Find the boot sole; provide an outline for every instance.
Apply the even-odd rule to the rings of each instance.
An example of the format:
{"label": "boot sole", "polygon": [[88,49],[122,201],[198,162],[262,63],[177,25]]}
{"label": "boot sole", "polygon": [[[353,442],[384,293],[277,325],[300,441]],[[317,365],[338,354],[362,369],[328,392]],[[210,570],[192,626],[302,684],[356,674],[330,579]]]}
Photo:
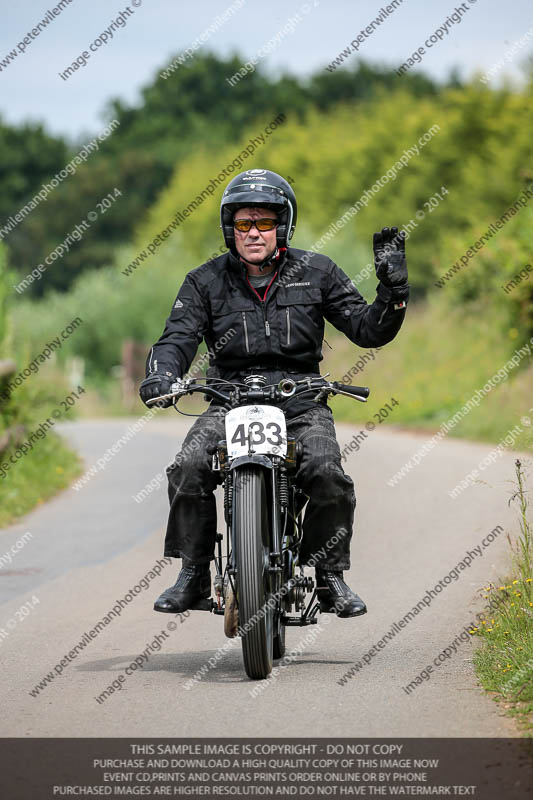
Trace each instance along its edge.
{"label": "boot sole", "polygon": [[153,610],[162,613],[170,613],[174,614],[181,613],[188,610],[195,610],[195,606],[203,601],[209,599],[211,595],[210,589],[202,593],[194,599],[194,601],[189,605],[181,606],[167,609],[156,607],[155,603],[153,609]]}
{"label": "boot sole", "polygon": [[363,615],[367,613],[367,609],[347,613],[345,612],[338,612],[335,607],[320,603],[319,606],[320,613],[332,613],[336,614],[340,618],[350,618]]}

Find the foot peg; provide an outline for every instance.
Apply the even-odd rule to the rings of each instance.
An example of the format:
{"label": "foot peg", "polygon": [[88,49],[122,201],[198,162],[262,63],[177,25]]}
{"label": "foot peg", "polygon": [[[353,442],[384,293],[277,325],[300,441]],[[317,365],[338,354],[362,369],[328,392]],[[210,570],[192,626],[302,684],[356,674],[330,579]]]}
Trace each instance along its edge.
{"label": "foot peg", "polygon": [[189,610],[198,610],[213,611],[217,606],[215,602],[212,598],[208,598],[204,599],[200,599],[189,607]]}
{"label": "foot peg", "polygon": [[320,613],[327,613],[336,614],[340,617],[353,617],[362,615],[368,612],[367,611],[366,607],[362,608],[344,608],[340,603],[338,608],[329,604],[320,602],[319,609]]}
{"label": "foot peg", "polygon": [[282,615],[281,620],[282,624],[288,627],[300,627],[315,624],[318,622],[316,616],[290,616]]}

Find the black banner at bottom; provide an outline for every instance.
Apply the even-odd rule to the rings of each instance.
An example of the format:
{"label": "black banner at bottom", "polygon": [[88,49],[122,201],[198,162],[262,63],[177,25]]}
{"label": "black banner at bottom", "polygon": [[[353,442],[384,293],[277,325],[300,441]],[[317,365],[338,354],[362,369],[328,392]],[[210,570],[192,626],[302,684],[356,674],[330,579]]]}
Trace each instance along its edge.
{"label": "black banner at bottom", "polygon": [[162,797],[245,798],[286,797],[311,798],[472,797],[478,800],[525,800],[533,795],[533,741],[525,739],[357,739],[295,738],[109,739],[99,738],[59,739],[6,739],[2,740],[2,763],[0,778],[2,800],[51,800],[55,798],[118,797]]}

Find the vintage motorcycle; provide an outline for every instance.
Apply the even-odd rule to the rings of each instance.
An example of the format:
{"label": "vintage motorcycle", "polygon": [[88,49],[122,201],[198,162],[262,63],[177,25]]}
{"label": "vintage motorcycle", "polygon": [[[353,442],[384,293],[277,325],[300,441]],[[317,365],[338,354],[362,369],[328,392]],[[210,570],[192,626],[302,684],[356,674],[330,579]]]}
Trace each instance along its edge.
{"label": "vintage motorcycle", "polygon": [[199,601],[191,610],[207,610],[224,616],[224,630],[227,637],[241,636],[245,673],[252,679],[264,679],[271,673],[273,660],[283,657],[285,650],[285,627],[316,624],[320,608],[313,579],[304,575],[304,567],[299,564],[299,551],[303,533],[303,512],[309,498],[296,486],[295,477],[301,452],[301,444],[288,436],[284,412],[274,404],[311,393],[317,401],[329,395],[342,394],[366,403],[370,389],[326,381],[326,377],[282,380],[279,384],[266,385],[266,377],[252,374],[239,383],[211,379],[207,385],[191,379],[181,380],[172,385],[170,393],[149,401],[152,405],[163,399],[171,399],[176,409],[179,398],[198,392],[203,393],[206,400],[214,398],[226,408],[225,423],[226,438],[208,451],[212,457],[212,467],[224,489],[224,513],[227,530],[225,558],[222,554],[223,534],[216,533],[214,598]]}

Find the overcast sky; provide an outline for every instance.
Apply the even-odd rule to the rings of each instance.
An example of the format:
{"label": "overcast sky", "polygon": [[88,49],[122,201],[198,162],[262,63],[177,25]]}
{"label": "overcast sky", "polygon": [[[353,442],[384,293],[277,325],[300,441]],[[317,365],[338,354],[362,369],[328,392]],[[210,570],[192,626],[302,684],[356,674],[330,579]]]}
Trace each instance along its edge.
{"label": "overcast sky", "polygon": [[[387,0],[293,0],[205,0],[193,3],[170,0],[129,0],[129,6],[119,0],[73,0],[34,39],[22,40],[59,0],[30,0],[11,4],[2,16],[0,62],[15,48],[19,54],[0,71],[0,116],[14,124],[29,119],[43,121],[51,132],[78,138],[103,127],[104,110],[110,98],[119,97],[128,103],[136,103],[139,89],[151,81],[172,56],[182,52],[232,4],[243,6],[212,34],[203,46],[225,56],[237,50],[249,59],[293,18],[292,32],[282,35],[280,46],[259,63],[272,73],[285,68],[298,75],[306,75],[332,61],[387,5]],[[478,70],[485,72],[503,58],[506,67],[498,71],[498,79],[505,73],[520,81],[520,63],[533,54],[533,3],[529,0],[465,0],[461,24],[448,25],[448,34],[425,53],[421,68],[437,79],[443,79],[455,65],[465,77]],[[461,4],[452,0],[404,0],[360,46],[359,55],[370,60],[397,66],[408,58]],[[124,11],[125,26],[115,29],[112,39],[91,54],[86,66],[77,70],[66,82],[59,75]],[[508,63],[505,59],[506,52],[531,30],[530,39]],[[349,63],[358,56],[353,52]]]}

